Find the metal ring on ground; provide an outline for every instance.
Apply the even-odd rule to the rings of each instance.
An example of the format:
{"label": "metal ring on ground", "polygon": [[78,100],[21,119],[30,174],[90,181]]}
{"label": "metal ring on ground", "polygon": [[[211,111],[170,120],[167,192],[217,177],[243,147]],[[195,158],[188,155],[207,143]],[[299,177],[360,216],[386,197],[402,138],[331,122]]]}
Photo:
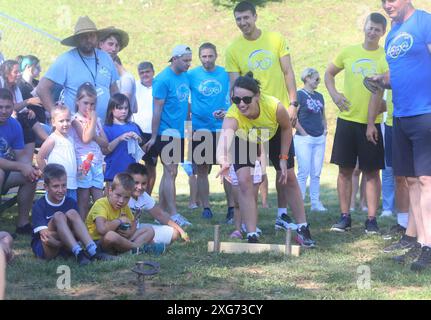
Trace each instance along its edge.
{"label": "metal ring on ground", "polygon": [[[133,272],[139,275],[147,276],[156,274],[159,272],[160,268],[160,264],[156,262],[148,261],[138,261],[137,263],[136,261],[136,265],[132,270]],[[145,268],[145,267],[149,267],[150,268]]]}

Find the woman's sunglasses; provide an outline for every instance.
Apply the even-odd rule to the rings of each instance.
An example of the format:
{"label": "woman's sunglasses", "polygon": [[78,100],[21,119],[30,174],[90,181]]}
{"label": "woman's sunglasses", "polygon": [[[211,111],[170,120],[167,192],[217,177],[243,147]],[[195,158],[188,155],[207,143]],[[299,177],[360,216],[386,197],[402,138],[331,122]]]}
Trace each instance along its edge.
{"label": "woman's sunglasses", "polygon": [[232,96],[231,98],[233,103],[237,105],[241,103],[242,100],[245,104],[250,104],[254,96],[243,96],[245,97]]}

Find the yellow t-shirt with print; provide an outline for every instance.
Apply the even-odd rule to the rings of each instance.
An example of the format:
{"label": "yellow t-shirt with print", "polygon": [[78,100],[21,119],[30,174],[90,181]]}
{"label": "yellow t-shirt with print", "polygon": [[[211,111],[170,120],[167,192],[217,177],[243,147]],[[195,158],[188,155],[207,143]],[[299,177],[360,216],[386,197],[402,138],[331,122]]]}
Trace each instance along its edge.
{"label": "yellow t-shirt with print", "polygon": [[[333,63],[337,68],[344,69],[344,95],[350,103],[349,111],[343,111],[338,113],[338,117],[345,120],[364,124],[368,124],[368,107],[371,96],[371,92],[362,84],[365,77],[386,72],[388,69],[387,63],[384,59],[385,53],[384,49],[380,46],[376,51],[365,50],[361,44],[345,48],[336,58]],[[375,123],[381,123],[382,119],[382,114],[377,116]]]}
{"label": "yellow t-shirt with print", "polygon": [[385,124],[392,127],[393,125],[393,108],[394,108],[392,100],[392,90],[386,90],[386,102],[387,114]]}
{"label": "yellow t-shirt with print", "polygon": [[88,214],[86,220],[86,225],[90,235],[93,240],[97,240],[101,238],[101,235],[97,232],[96,228],[95,219],[98,217],[104,217],[107,221],[111,221],[116,219],[123,215],[125,215],[130,221],[134,221],[134,217],[130,209],[127,204],[124,208],[118,210],[114,210],[110,204],[107,197],[103,197],[95,202]]}
{"label": "yellow t-shirt with print", "polygon": [[276,98],[268,95],[260,94],[259,106],[260,110],[259,116],[255,119],[250,119],[241,114],[238,107],[233,103],[224,117],[237,119],[238,124],[238,129],[235,134],[241,139],[259,143],[268,141],[274,136],[279,126],[276,113],[278,105],[280,101]]}
{"label": "yellow t-shirt with print", "polygon": [[225,68],[227,72],[237,72],[243,77],[247,72],[252,71],[255,79],[259,80],[261,84],[261,91],[266,94],[273,96],[279,99],[286,108],[289,106],[289,99],[284,76],[280,62],[280,58],[289,54],[289,49],[286,41],[280,33],[263,31],[258,39],[252,41],[246,39],[242,36],[238,37],[226,50],[226,59]]}

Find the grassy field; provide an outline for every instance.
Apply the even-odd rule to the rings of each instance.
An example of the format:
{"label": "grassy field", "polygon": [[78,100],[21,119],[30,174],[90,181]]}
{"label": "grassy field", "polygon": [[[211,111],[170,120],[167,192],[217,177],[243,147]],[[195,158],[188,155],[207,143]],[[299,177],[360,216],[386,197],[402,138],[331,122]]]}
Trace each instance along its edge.
{"label": "grassy field", "polygon": [[[116,262],[97,263],[81,269],[72,261],[57,260],[49,262],[39,261],[34,258],[29,247],[30,238],[18,237],[15,246],[16,258],[8,269],[7,299],[141,299],[136,294],[136,278],[131,269],[137,260],[148,259],[160,262],[161,272],[147,281],[146,299],[431,299],[430,274],[415,275],[408,268],[395,265],[381,252],[386,242],[379,236],[366,236],[363,231],[365,215],[358,212],[353,215],[353,230],[347,234],[335,234],[328,232],[339,213],[336,191],[336,168],[326,163],[322,175],[322,201],[330,209],[328,214],[309,213],[312,235],[318,242],[317,249],[304,251],[299,258],[288,258],[273,254],[245,254],[235,255],[207,253],[207,241],[213,238],[213,225],[224,220],[226,208],[222,189],[212,173],[211,196],[215,216],[210,222],[200,219],[200,210],[188,210],[188,188],[186,175],[181,171],[177,180],[179,211],[194,223],[188,231],[193,241],[189,244],[175,243],[163,257],[136,256],[126,255]],[[198,45],[205,41],[215,42],[219,49],[219,63],[223,65],[225,48],[239,33],[232,16],[230,1],[175,1],[171,0],[135,1],[94,0],[90,7],[87,1],[52,1],[33,0],[24,2],[0,1],[0,11],[60,38],[70,35],[78,16],[88,14],[99,27],[114,25],[129,31],[130,45],[120,55],[125,65],[136,74],[135,67],[142,60],[152,60],[158,71],[165,67],[172,47],[179,43],[188,43],[197,52]],[[258,25],[264,29],[276,30],[287,36],[297,77],[305,66],[313,66],[323,73],[326,66],[340,48],[362,40],[361,30],[364,19],[369,12],[381,10],[379,0],[315,0],[309,1],[298,0],[294,1],[261,1],[266,5],[258,8]],[[67,48],[33,34],[38,41],[32,40],[33,33],[6,27],[0,49],[8,57],[34,52],[41,57],[45,70],[54,58]],[[283,243],[284,234],[274,232],[276,197],[274,187],[274,174],[270,169],[270,209],[260,209],[259,225],[263,230],[265,243]],[[327,145],[327,161],[331,149],[336,115],[335,108],[322,85],[320,90],[326,98],[329,134]],[[69,264],[72,274],[71,290],[57,290],[57,266]],[[0,215],[0,229],[13,232],[16,207]],[[371,285],[370,289],[360,289],[357,284],[363,265],[370,267]],[[426,0],[415,0],[415,6],[431,10],[431,3]],[[233,226],[222,225],[222,240],[227,240]],[[378,220],[382,229],[386,229],[396,221],[395,219]],[[192,64],[196,66],[199,62],[196,56]],[[309,212],[309,204],[307,200],[305,209]],[[342,84],[342,77],[338,77],[338,84]]]}

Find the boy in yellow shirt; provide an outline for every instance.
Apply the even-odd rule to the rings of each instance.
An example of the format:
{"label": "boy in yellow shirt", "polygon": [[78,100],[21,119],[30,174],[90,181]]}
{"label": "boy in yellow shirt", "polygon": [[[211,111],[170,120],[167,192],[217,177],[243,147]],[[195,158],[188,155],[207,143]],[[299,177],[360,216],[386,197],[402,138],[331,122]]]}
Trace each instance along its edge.
{"label": "boy in yellow shirt", "polygon": [[99,241],[100,245],[104,251],[116,253],[123,253],[127,251],[152,253],[157,255],[162,254],[165,250],[165,244],[161,243],[150,243],[154,237],[154,232],[152,228],[148,227],[137,229],[133,214],[128,206],[128,202],[135,188],[135,183],[132,177],[126,173],[119,173],[114,177],[113,181],[108,190],[108,196],[97,200],[91,209],[87,217],[86,222],[87,227],[92,238]]}

